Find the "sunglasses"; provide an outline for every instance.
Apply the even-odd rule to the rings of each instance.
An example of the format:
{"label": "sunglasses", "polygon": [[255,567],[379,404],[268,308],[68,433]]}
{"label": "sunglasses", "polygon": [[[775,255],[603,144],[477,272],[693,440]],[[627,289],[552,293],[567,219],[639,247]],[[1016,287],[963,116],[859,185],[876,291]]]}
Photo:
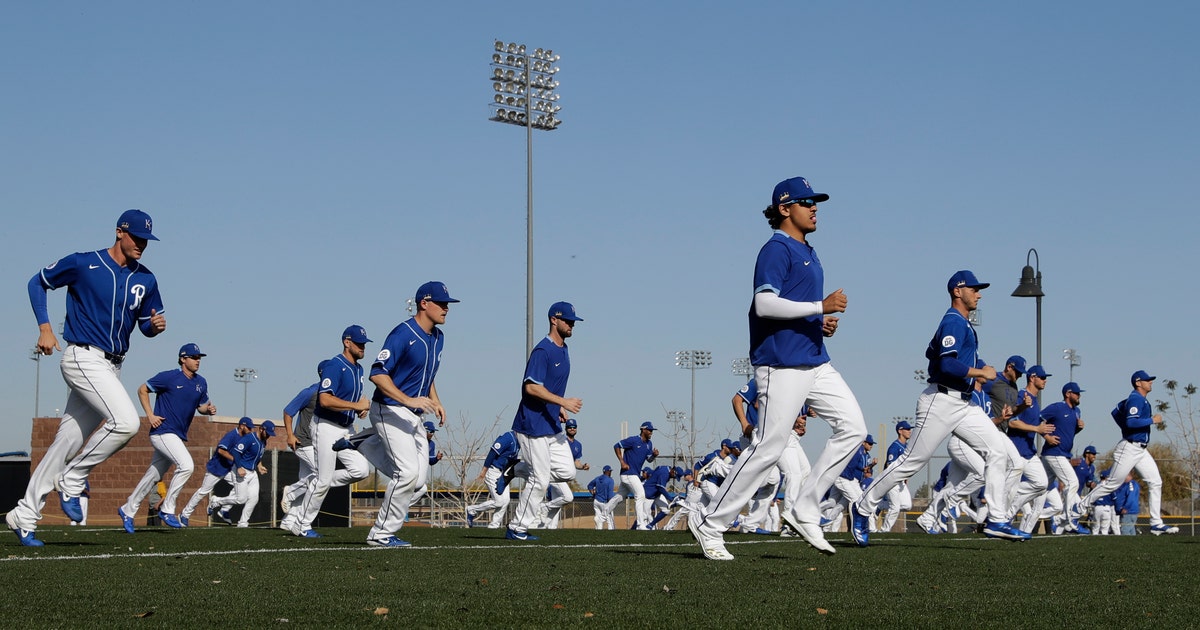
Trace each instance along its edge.
{"label": "sunglasses", "polygon": [[811,199],[801,199],[784,205],[799,205],[805,208],[811,208],[816,207],[817,204],[818,203]]}

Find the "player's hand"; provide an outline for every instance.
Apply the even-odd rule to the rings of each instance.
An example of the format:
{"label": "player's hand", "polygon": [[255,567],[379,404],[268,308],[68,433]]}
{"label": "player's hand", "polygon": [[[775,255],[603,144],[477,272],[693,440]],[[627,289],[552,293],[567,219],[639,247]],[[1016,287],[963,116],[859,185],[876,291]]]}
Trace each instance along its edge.
{"label": "player's hand", "polygon": [[1045,438],[1046,443],[1055,446],[1059,445],[1061,441],[1061,437],[1054,435],[1047,435]]}
{"label": "player's hand", "polygon": [[245,468],[241,467],[237,467],[237,473],[238,477],[244,477],[248,472]]}
{"label": "player's hand", "polygon": [[625,472],[629,470],[629,465],[626,463],[622,461],[620,465],[620,471]]}
{"label": "player's hand", "polygon": [[444,457],[444,453],[440,451],[436,454],[436,459],[437,461],[441,461]]}
{"label": "player's hand", "polygon": [[148,419],[149,423],[152,428],[156,428],[160,426],[164,420],[163,417],[151,414],[152,415],[148,415]]}
{"label": "player's hand", "polygon": [[206,405],[200,408],[201,412],[207,415],[216,415],[217,409],[214,404],[210,402]]}
{"label": "player's hand", "polygon": [[[1040,434],[1044,436],[1048,436],[1053,433],[1054,429],[1053,425],[1046,423],[1038,424],[1035,431]],[[1049,441],[1049,438],[1046,439]]]}
{"label": "player's hand", "polygon": [[1152,424],[1162,424],[1163,420],[1161,414],[1157,414],[1152,417]]}
{"label": "player's hand", "polygon": [[298,438],[293,434],[287,436],[286,441],[287,445],[290,450],[295,451],[298,447]]}
{"label": "player's hand", "polygon": [[652,452],[653,455],[656,459],[659,455],[659,451],[656,447]]}
{"label": "player's hand", "polygon": [[577,414],[580,412],[583,402],[581,398],[565,398],[561,407],[570,413]]}
{"label": "player's hand", "polygon": [[581,469],[586,471],[589,470],[590,470],[590,464],[586,463],[584,463],[581,468]]}
{"label": "player's hand", "polygon": [[847,298],[842,289],[840,288],[827,296],[822,302],[822,313],[825,314],[840,312],[844,312],[847,307]]}
{"label": "player's hand", "polygon": [[742,424],[742,433],[744,437],[749,438],[753,431],[753,425],[747,422]]}
{"label": "player's hand", "polygon": [[1010,405],[1003,405],[1001,411],[1000,415],[998,419],[1002,421],[1010,419],[1013,415],[1014,411],[1013,407]]}
{"label": "player's hand", "polygon": [[984,378],[989,381],[996,379],[997,375],[997,371],[994,367],[989,365],[986,365],[978,369],[980,369]]}
{"label": "player's hand", "polygon": [[152,330],[157,334],[158,334],[166,330],[166,321],[164,316],[156,311],[156,309],[151,309],[151,315],[150,322]]}
{"label": "player's hand", "polygon": [[43,326],[39,326],[39,337],[36,346],[37,351],[43,355],[52,355],[55,350],[61,351],[61,348],[51,326],[47,324]]}
{"label": "player's hand", "polygon": [[824,316],[822,324],[822,332],[825,337],[832,337],[835,333],[838,326],[839,318],[835,316],[830,315]]}
{"label": "player's hand", "polygon": [[1027,389],[1021,392],[1022,398],[1022,405],[1027,407],[1032,406],[1033,402],[1032,396]]}

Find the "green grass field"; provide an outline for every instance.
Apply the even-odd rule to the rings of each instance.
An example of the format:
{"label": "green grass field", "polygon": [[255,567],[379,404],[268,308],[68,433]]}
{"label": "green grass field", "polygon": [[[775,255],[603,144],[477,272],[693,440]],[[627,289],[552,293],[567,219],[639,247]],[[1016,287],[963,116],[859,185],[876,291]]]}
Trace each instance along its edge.
{"label": "green grass field", "polygon": [[495,530],[406,527],[401,536],[415,544],[409,549],[367,548],[364,529],[325,529],[322,540],[301,540],[278,530],[215,528],[180,530],[146,528],[131,536],[115,529],[58,527],[39,530],[45,548],[24,548],[6,531],[0,568],[1,610],[5,627],[231,626],[353,627],[371,624],[440,628],[492,628],[578,626],[634,628],[795,627],[1003,627],[1180,628],[1200,626],[1200,580],[1195,579],[1200,539],[1192,537],[1039,537],[1024,544],[990,540],[974,535],[877,534],[870,549],[855,548],[845,533],[829,535],[839,553],[822,557],[799,539],[741,535],[726,536],[735,562],[707,562],[686,532],[562,530],[547,532],[535,544],[506,541]]}

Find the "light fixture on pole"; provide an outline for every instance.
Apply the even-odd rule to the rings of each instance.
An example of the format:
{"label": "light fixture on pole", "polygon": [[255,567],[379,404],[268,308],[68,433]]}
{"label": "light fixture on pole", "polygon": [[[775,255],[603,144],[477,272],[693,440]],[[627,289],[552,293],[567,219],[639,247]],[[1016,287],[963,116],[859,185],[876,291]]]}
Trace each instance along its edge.
{"label": "light fixture on pole", "polygon": [[554,64],[561,58],[551,50],[539,48],[530,51],[525,45],[495,40],[490,65],[492,69],[490,80],[494,92],[489,120],[520,126],[526,128],[527,154],[527,179],[526,334],[526,356],[531,353],[534,343],[533,271],[533,178],[532,133],[533,129],[553,131],[563,123],[557,116],[562,107],[558,105],[559,95],[553,92],[560,84],[554,77],[560,69]]}
{"label": "light fixture on pole", "polygon": [[248,383],[257,378],[257,373],[255,369],[249,368],[235,368],[234,373],[235,381],[242,383],[244,391],[243,404],[243,417],[247,416]]}
{"label": "light fixture on pole", "polygon": [[691,403],[690,424],[688,440],[688,461],[695,461],[695,370],[707,368],[712,365],[712,355],[710,351],[696,350],[681,350],[676,353],[676,364],[679,368],[690,370],[691,374]]}
{"label": "light fixture on pole", "polygon": [[[1036,297],[1036,365],[1042,365],[1042,299],[1044,295],[1042,288],[1042,275],[1040,271],[1040,260],[1035,249],[1031,248],[1027,254],[1027,263],[1022,269],[1020,283],[1011,295],[1015,297]],[[1029,265],[1031,256],[1035,266]],[[1041,401],[1041,395],[1039,394],[1039,405]]]}
{"label": "light fixture on pole", "polygon": [[687,419],[687,413],[681,410],[666,410],[666,417],[668,425],[672,427],[672,436],[673,442],[672,457],[673,463],[677,463],[677,460],[683,456],[679,451],[678,442],[678,436],[681,430],[685,430],[682,423]]}
{"label": "light fixture on pole", "polygon": [[31,353],[30,359],[36,363],[35,390],[35,409],[34,418],[39,417],[40,413],[40,361],[43,355],[41,351],[36,348],[34,348]]}
{"label": "light fixture on pole", "polygon": [[1064,354],[1063,359],[1069,361],[1069,381],[1074,381],[1073,372],[1074,368],[1081,366],[1081,357],[1076,350],[1072,348],[1062,350]]}
{"label": "light fixture on pole", "polygon": [[731,371],[733,374],[742,376],[748,378],[755,372],[749,358],[745,357],[741,358],[733,359],[731,362]]}

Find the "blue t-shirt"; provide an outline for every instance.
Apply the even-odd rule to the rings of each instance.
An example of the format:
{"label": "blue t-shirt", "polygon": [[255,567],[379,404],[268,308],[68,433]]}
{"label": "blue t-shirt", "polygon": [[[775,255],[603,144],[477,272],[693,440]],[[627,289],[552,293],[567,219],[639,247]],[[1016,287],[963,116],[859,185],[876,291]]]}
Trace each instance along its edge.
{"label": "blue t-shirt", "polygon": [[1123,510],[1128,514],[1138,514],[1140,511],[1140,484],[1135,479],[1122,484],[1113,494],[1114,507],[1119,512]]}
{"label": "blue t-shirt", "polygon": [[[356,402],[361,399],[364,385],[364,369],[359,363],[348,360],[340,353],[327,362],[321,374],[319,393],[329,393],[345,402]],[[358,414],[352,410],[338,411],[324,408],[320,405],[319,400],[314,415],[321,419],[346,427],[352,426]]]}
{"label": "blue t-shirt", "polygon": [[317,405],[316,401],[321,383],[314,383],[297,394],[284,409],[284,413],[292,418],[294,422],[291,433],[296,437],[299,447],[306,447],[312,445],[311,432],[311,426],[312,416]]}
{"label": "blue t-shirt", "polygon": [[572,457],[573,460],[581,460],[583,456],[583,448],[581,443],[577,440],[568,438],[568,442]]}
{"label": "blue t-shirt", "polygon": [[209,400],[206,380],[198,373],[189,378],[179,369],[160,372],[146,382],[148,389],[156,394],[154,414],[164,419],[158,427],[150,429],[150,435],[174,434],[186,442],[190,426],[199,406],[206,404]]}
{"label": "blue t-shirt", "polygon": [[643,441],[640,435],[635,435],[626,438],[615,444],[614,448],[622,448],[622,456],[629,469],[620,472],[621,475],[637,475],[645,463],[654,460],[652,441]]}
{"label": "blue t-shirt", "polygon": [[1150,428],[1153,423],[1153,410],[1149,402],[1137,391],[1133,391],[1128,398],[1117,405],[1111,413],[1121,430],[1123,439],[1132,442],[1148,443],[1150,435]]}
{"label": "blue t-shirt", "polygon": [[643,481],[643,487],[646,499],[652,499],[657,498],[660,494],[667,495],[667,486],[670,480],[670,467],[665,465],[653,468]]}
{"label": "blue t-shirt", "polygon": [[514,432],[507,432],[496,438],[484,461],[484,467],[492,467],[504,471],[514,465],[519,458],[519,446]]}
{"label": "blue t-shirt", "polygon": [[[694,470],[699,470],[715,459],[720,457],[720,448],[706,455],[695,465]],[[708,473],[702,477],[702,481],[707,481],[719,485],[723,482],[724,477],[712,473]]]}
{"label": "blue t-shirt", "polygon": [[236,447],[241,437],[236,428],[228,432],[220,439],[216,448],[206,464],[206,468],[207,472],[217,477],[223,477],[231,471],[234,463],[219,455],[219,451],[223,451],[234,456]]}
{"label": "blue t-shirt", "polygon": [[[444,344],[444,336],[441,330],[435,326],[430,334],[426,334],[413,317],[398,325],[388,334],[378,355],[371,367],[370,376],[387,375],[401,392],[410,397],[428,396],[438,369]],[[396,406],[398,402],[385,395],[377,388],[371,400],[385,405]],[[414,409],[419,417],[426,410]]]}
{"label": "blue t-shirt", "polygon": [[870,456],[868,451],[860,444],[857,450],[841,473],[840,477],[850,480],[860,481],[863,479],[865,470],[870,461]]}
{"label": "blue t-shirt", "polygon": [[928,345],[925,356],[928,360],[928,382],[946,387],[964,393],[970,393],[973,389],[973,380],[967,376],[968,370],[978,364],[978,341],[977,336],[970,322],[953,308],[949,308],[944,315],[935,334]]}
{"label": "blue t-shirt", "polygon": [[[1035,441],[1038,434],[1034,431],[1015,429],[1010,422],[1007,434],[1014,444],[1021,457],[1028,459],[1036,455],[1036,445]],[[1014,418],[1033,426],[1041,425],[1040,408],[1036,397],[1031,396],[1033,404]]]}
{"label": "blue t-shirt", "polygon": [[1040,414],[1040,418],[1054,426],[1054,430],[1052,434],[1060,438],[1060,444],[1052,445],[1048,442],[1043,443],[1042,456],[1058,456],[1070,458],[1072,454],[1074,437],[1080,430],[1077,425],[1081,415],[1080,407],[1071,407],[1064,400],[1047,406]]}
{"label": "blue t-shirt", "polygon": [[264,454],[264,445],[259,439],[255,431],[251,432],[241,437],[235,446],[233,453],[236,466],[249,470],[253,470],[262,458]]}
{"label": "blue t-shirt", "polygon": [[590,481],[587,487],[589,491],[594,492],[594,500],[605,503],[612,499],[614,495],[615,486],[614,481],[610,476],[602,474]]}
{"label": "blue t-shirt", "polygon": [[1095,481],[1095,471],[1094,464],[1088,464],[1085,459],[1081,459],[1079,464],[1073,467],[1078,481],[1078,492],[1081,496],[1086,488],[1087,484]]}
{"label": "blue t-shirt", "polygon": [[532,437],[550,436],[561,432],[560,413],[561,407],[531,395],[525,392],[525,384],[532,383],[541,385],[554,395],[564,398],[570,371],[570,363],[568,349],[565,343],[561,348],[548,337],[544,337],[535,347],[528,360],[521,388],[521,401],[516,413],[512,427],[514,431]]}
{"label": "blue t-shirt", "polygon": [[66,314],[62,333],[65,340],[70,343],[90,345],[116,355],[124,355],[129,347],[130,334],[136,324],[147,337],[156,335],[151,326],[151,312],[165,313],[156,279],[149,269],[132,259],[125,268],[117,264],[105,249],[92,252],[70,254],[46,267],[28,282],[30,301],[39,325],[49,323],[46,291],[67,286]]}
{"label": "blue t-shirt", "polygon": [[906,445],[902,443],[897,438],[889,447],[887,453],[884,467],[885,469],[892,465],[897,458],[904,453],[906,449]]}
{"label": "blue t-shirt", "polygon": [[752,378],[738,391],[737,395],[742,398],[746,404],[745,413],[748,423],[752,426],[757,427],[758,421],[758,414],[756,406],[758,392],[757,387],[756,380]]}
{"label": "blue t-shirt", "polygon": [[[758,254],[753,277],[753,296],[766,290],[793,302],[818,302],[823,300],[823,267],[812,247],[777,229]],[[778,367],[806,367],[822,365],[830,360],[824,344],[823,315],[818,314],[798,319],[766,319],[758,316],[752,299],[749,315],[750,357],[752,365]]]}

